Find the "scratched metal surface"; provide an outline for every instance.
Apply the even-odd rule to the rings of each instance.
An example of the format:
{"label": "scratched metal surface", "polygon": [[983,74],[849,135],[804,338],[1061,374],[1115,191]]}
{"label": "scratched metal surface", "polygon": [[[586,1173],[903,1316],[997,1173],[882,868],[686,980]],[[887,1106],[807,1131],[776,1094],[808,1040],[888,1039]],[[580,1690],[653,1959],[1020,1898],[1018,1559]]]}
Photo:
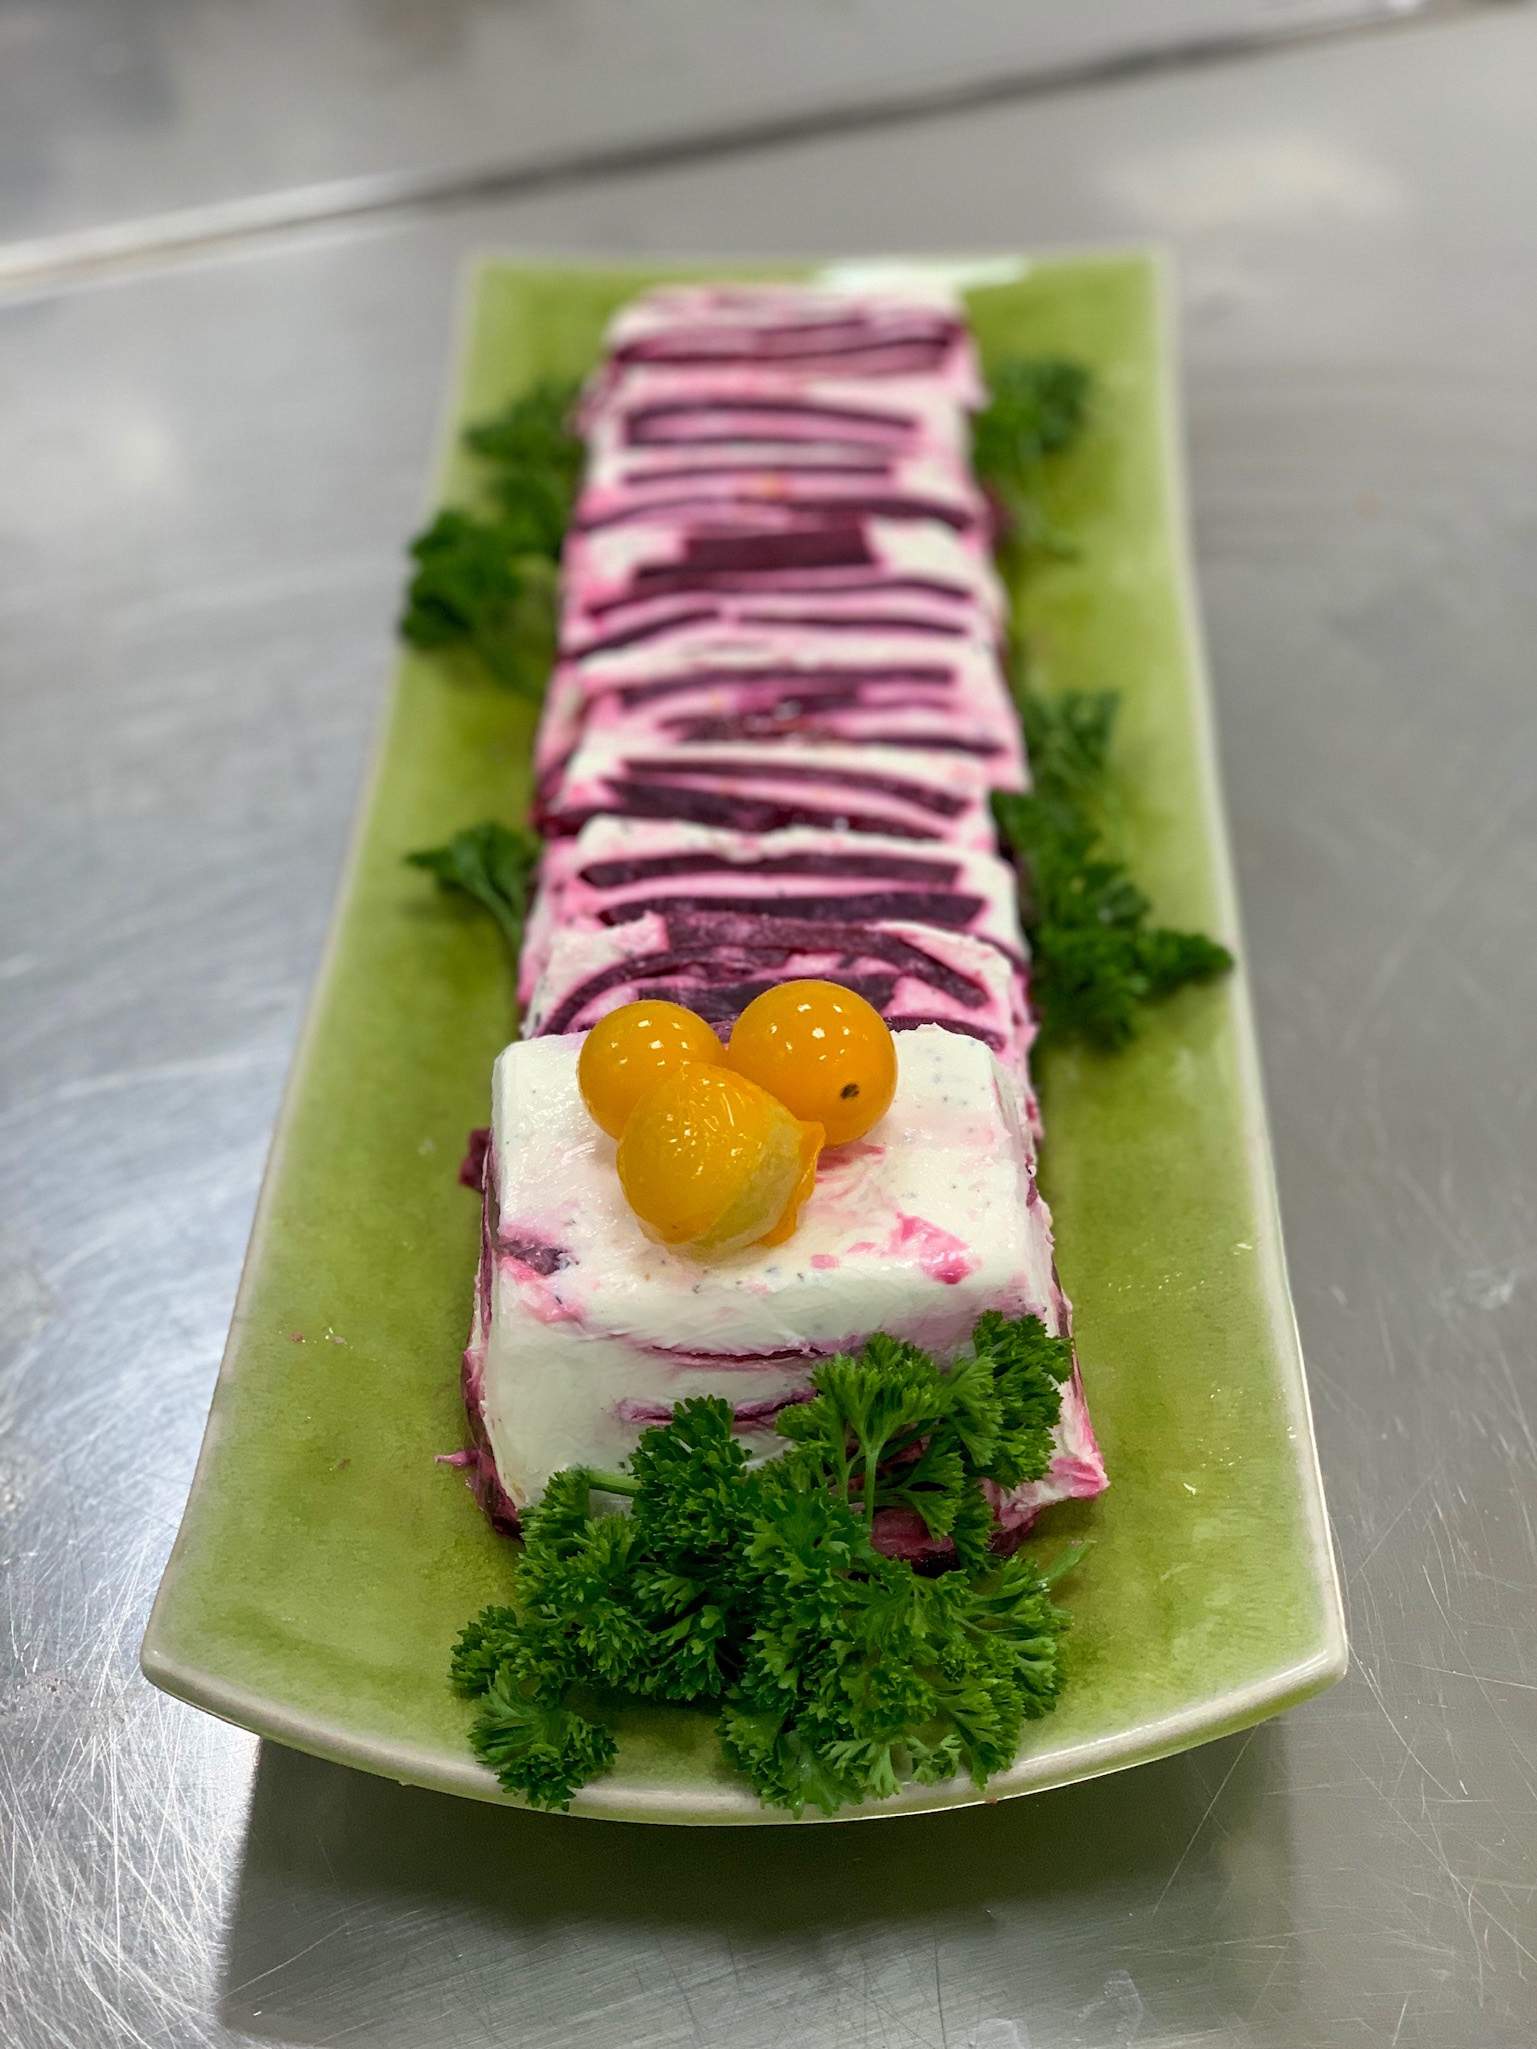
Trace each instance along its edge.
{"label": "scratched metal surface", "polygon": [[1215,39],[1282,36],[1336,23],[1456,4],[1456,0],[1096,0],[1094,7],[1020,6],[1016,0],[944,0],[942,36],[929,0],[777,0],[464,0],[128,0],[0,0],[0,242],[84,230],[173,210],[236,204],[302,186],[477,170],[491,163],[525,168],[619,146],[645,146],[753,121],[814,118],[927,92],[1144,56]]}
{"label": "scratched metal surface", "polygon": [[[1537,851],[1537,244],[1537,19],[1520,11],[507,205],[258,244],[242,255],[0,306],[0,1343],[0,1553],[6,1631],[0,1713],[0,2041],[25,2049],[236,2043],[750,2049],[1022,2048],[1530,2049],[1537,2027],[1537,1277],[1533,1264]],[[148,1690],[134,1652],[190,1473],[278,1091],[315,961],[384,664],[399,539],[416,513],[461,256],[486,241],[597,249],[948,248],[1154,232],[1181,253],[1199,555],[1294,1278],[1350,1603],[1356,1663],[1346,1684],[1277,1725],[1135,1774],[997,1809],[830,1834],[677,1835],[497,1813],[403,1790],[259,1745]]]}

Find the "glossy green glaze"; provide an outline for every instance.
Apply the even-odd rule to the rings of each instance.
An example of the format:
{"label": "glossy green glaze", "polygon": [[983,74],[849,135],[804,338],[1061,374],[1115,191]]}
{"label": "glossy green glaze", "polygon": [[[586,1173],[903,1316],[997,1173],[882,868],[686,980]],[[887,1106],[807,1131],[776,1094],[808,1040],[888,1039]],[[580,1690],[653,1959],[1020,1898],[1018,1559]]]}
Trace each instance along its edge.
{"label": "glossy green glaze", "polygon": [[[403,661],[317,995],[279,1129],[195,1486],[145,1641],[144,1669],[160,1686],[255,1730],[322,1755],[455,1793],[501,1797],[464,1747],[468,1713],[444,1683],[448,1648],[460,1624],[507,1587],[509,1549],[487,1530],[459,1478],[432,1458],[464,1440],[456,1377],[477,1250],[476,1202],[454,1179],[466,1128],[486,1119],[490,1063],[511,1029],[511,977],[491,927],[402,866],[401,856],[487,814],[517,819],[526,796],[531,713],[488,686],[411,656]],[[1343,1670],[1343,1628],[1282,1261],[1245,988],[1240,976],[1160,1009],[1126,1054],[1057,1054],[1042,1075],[1049,1130],[1045,1172],[1090,1400],[1113,1480],[1106,1497],[1052,1512],[1040,1540],[1093,1539],[1063,1594],[1075,1620],[1070,1691],[990,1797],[1086,1777],[1225,1733],[1319,1689]],[[1099,394],[1090,433],[1053,474],[1051,513],[1079,546],[1074,559],[1038,566],[1021,596],[1038,688],[1115,686],[1125,694],[1115,774],[1122,841],[1161,918],[1235,935],[1189,579],[1158,265],[1133,256],[1053,259],[968,295],[984,354],[1058,352],[1093,365]],[[610,312],[657,273],[490,265],[475,277],[452,429],[483,415],[532,377],[587,367]],[[709,1716],[658,1708],[629,1717],[617,1767],[573,1811],[674,1822],[775,1821],[717,1760]],[[871,1812],[915,1811],[979,1798],[965,1786],[921,1789]],[[442,483],[449,498],[471,497],[473,473],[452,453]]]}

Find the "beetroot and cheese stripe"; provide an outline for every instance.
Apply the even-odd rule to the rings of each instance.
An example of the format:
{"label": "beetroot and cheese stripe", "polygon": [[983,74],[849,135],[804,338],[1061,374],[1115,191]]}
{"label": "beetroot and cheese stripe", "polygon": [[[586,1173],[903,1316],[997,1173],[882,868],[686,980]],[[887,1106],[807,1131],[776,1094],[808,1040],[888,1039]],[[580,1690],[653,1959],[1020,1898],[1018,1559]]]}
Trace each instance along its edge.
{"label": "beetroot and cheese stripe", "polygon": [[544,803],[539,820],[548,836],[573,835],[592,818],[605,816],[682,820],[752,833],[802,826],[912,840],[947,842],[987,852],[996,848],[988,794],[996,779],[977,758],[955,754],[938,761],[902,750],[869,746],[797,746],[786,743],[757,747],[703,743],[660,752],[606,732],[585,739],[565,769],[556,795]]}
{"label": "beetroot and cheese stripe", "polygon": [[1017,714],[999,682],[996,661],[987,647],[974,642],[941,647],[886,637],[861,644],[791,632],[764,636],[700,629],[677,638],[666,662],[653,644],[562,666],[553,678],[534,756],[538,788],[548,796],[582,736],[622,735],[629,743],[659,748],[706,741],[867,743],[931,754],[964,753],[979,757],[996,786],[1015,788],[1023,784],[1023,753]]}
{"label": "beetroot and cheese stripe", "polygon": [[641,461],[629,456],[591,464],[572,530],[590,532],[660,517],[673,517],[722,529],[771,531],[871,519],[931,521],[971,538],[980,549],[989,546],[994,528],[990,506],[970,476],[956,464],[933,456],[820,459],[809,451],[785,457],[772,467],[746,457],[706,460],[673,456]]}
{"label": "beetroot and cheese stripe", "polygon": [[767,920],[785,916],[866,926],[887,923],[936,926],[986,941],[1024,975],[1013,869],[997,857],[951,846],[938,855],[914,850],[911,843],[816,830],[790,830],[758,837],[678,822],[598,818],[576,837],[548,843],[525,933],[519,968],[520,1001],[528,1005],[543,974],[556,931],[591,931],[627,923],[670,906],[712,914],[732,909],[741,917]]}
{"label": "beetroot and cheese stripe", "polygon": [[934,455],[964,467],[968,452],[967,410],[954,395],[924,378],[892,379],[877,385],[833,377],[799,378],[768,370],[669,369],[641,365],[617,369],[590,391],[579,420],[595,463],[657,459],[722,460],[725,452],[800,455],[814,449],[849,460]]}
{"label": "beetroot and cheese stripe", "polygon": [[922,1022],[957,1022],[1021,1072],[1030,1031],[1017,975],[998,950],[962,933],[915,925],[862,926],[792,918],[742,918],[730,912],[708,915],[680,907],[676,912],[652,912],[616,928],[558,928],[525,1016],[524,1031],[529,1038],[583,1031],[614,1008],[649,995],[686,1004],[724,1032],[754,995],[782,980],[810,977],[835,981],[863,993],[894,1028]]}
{"label": "beetroot and cheese stripe", "polygon": [[996,640],[1003,630],[1004,597],[988,557],[942,524],[858,519],[839,525],[804,525],[765,532],[692,527],[677,519],[656,519],[571,534],[563,560],[562,651],[575,653],[635,625],[673,622],[706,608],[724,626],[779,615],[789,628],[819,612],[853,624],[881,614],[918,629],[937,626],[956,636]]}
{"label": "beetroot and cheese stripe", "polygon": [[681,287],[649,294],[621,313],[609,332],[609,361],[615,368],[637,363],[695,368],[737,367],[772,368],[789,375],[875,379],[922,376],[951,391],[966,405],[978,404],[980,383],[971,335],[953,306],[916,298],[874,297],[829,291],[755,286],[741,289]]}

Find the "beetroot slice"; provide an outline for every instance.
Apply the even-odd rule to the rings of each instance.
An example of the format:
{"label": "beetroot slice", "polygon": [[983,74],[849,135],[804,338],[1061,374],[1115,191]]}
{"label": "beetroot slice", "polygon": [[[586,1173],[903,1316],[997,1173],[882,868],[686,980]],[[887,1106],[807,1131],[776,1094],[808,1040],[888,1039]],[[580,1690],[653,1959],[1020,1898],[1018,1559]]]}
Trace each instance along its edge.
{"label": "beetroot slice", "polygon": [[671,419],[686,419],[702,412],[784,416],[849,425],[868,426],[899,433],[909,431],[914,422],[911,414],[882,409],[835,405],[791,394],[780,397],[755,397],[721,393],[669,400],[661,400],[630,410],[625,417],[632,429]]}
{"label": "beetroot slice", "polygon": [[643,896],[604,906],[597,914],[602,925],[613,927],[653,913],[665,916],[683,911],[692,916],[731,915],[749,919],[781,919],[788,913],[798,920],[845,923],[856,916],[860,924],[894,921],[930,925],[952,930],[967,930],[985,906],[982,897],[957,891],[876,891],[827,895],[750,897],[681,895]]}
{"label": "beetroot slice", "polygon": [[[626,607],[695,592],[753,596],[833,597],[860,596],[871,593],[931,596],[954,603],[972,602],[974,594],[964,586],[936,578],[904,577],[883,571],[873,575],[862,574],[857,567],[821,571],[766,568],[760,572],[700,570],[684,565],[659,564],[637,568],[628,588],[612,596],[588,602],[584,608],[590,617],[607,618]],[[764,586],[762,576],[772,576],[777,580]]]}
{"label": "beetroot slice", "polygon": [[596,889],[623,887],[655,878],[689,874],[739,874],[884,880],[940,889],[953,885],[958,873],[957,863],[891,854],[875,854],[841,850],[836,853],[815,851],[755,858],[745,862],[708,852],[690,851],[594,863],[579,871],[580,879]]}
{"label": "beetroot slice", "polygon": [[[786,664],[772,664],[759,669],[740,667],[707,667],[651,679],[645,682],[613,685],[624,707],[633,708],[673,695],[722,686],[748,690],[773,687],[806,696],[824,692],[838,696],[862,690],[866,684],[912,685],[951,688],[956,679],[952,668],[938,664],[875,666],[855,665],[798,669]],[[591,695],[601,694],[605,687],[598,678],[590,684]]]}
{"label": "beetroot slice", "polygon": [[945,817],[957,817],[968,809],[970,800],[926,784],[882,773],[807,762],[781,761],[771,756],[713,756],[703,760],[692,760],[686,755],[645,756],[625,763],[627,777],[648,780],[677,776],[749,781],[798,782],[888,796]]}
{"label": "beetroot slice", "polygon": [[606,802],[588,809],[556,810],[540,815],[541,830],[559,836],[575,835],[592,818],[613,816],[684,821],[733,830],[751,836],[800,826],[924,842],[941,840],[940,831],[915,824],[896,814],[820,806],[708,791],[684,785],[652,784],[620,777],[606,780]]}
{"label": "beetroot slice", "polygon": [[[677,998],[713,1021],[718,1013],[696,1000],[701,995],[739,990],[756,968],[769,969],[795,954],[842,955],[841,967],[825,977],[851,987],[874,980],[886,982],[884,1003],[890,1002],[898,975],[917,981],[969,1009],[984,1009],[989,999],[986,987],[912,942],[884,930],[788,918],[766,919],[679,913],[662,916],[668,944],[665,949],[608,963],[569,991],[543,1021],[540,1036],[572,1030],[591,1003],[614,988],[645,985],[650,996],[662,996],[655,979],[690,970],[699,980],[689,997]],[[891,978],[860,970],[866,962],[882,962],[896,972]],[[770,974],[754,983],[755,990],[772,985],[777,978]]]}

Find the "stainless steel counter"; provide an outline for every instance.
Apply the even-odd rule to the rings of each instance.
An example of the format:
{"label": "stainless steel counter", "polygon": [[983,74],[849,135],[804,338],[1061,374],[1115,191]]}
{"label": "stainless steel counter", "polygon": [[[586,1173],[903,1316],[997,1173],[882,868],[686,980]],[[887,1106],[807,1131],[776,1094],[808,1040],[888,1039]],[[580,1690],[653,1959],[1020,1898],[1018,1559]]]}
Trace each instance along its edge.
{"label": "stainless steel counter", "polygon": [[[1506,8],[621,177],[249,238],[216,255],[135,261],[84,287],[42,282],[0,304],[0,1564],[0,2040],[24,2049],[208,2043],[751,2049],[1104,2049],[1121,2044],[1259,2049],[1529,2049],[1537,2039],[1537,1110],[1533,1087],[1537,885],[1537,18]],[[473,1809],[263,1747],[148,1690],[134,1652],[189,1479],[276,1101],[318,949],[388,652],[400,542],[418,512],[460,263],[477,247],[670,251],[957,249],[1159,235],[1181,260],[1198,547],[1293,1272],[1357,1653],[1348,1682],[1280,1723],[1135,1774],[987,1811],[827,1833],[677,1834]],[[143,191],[124,172],[125,211],[207,200],[212,189]],[[18,236],[86,219],[75,204],[18,219]],[[196,15],[143,7],[161,35],[193,34]]]}
{"label": "stainless steel counter", "polygon": [[132,222],[136,241],[167,225],[159,215],[269,217],[316,204],[371,205],[400,187],[487,178],[536,179],[620,151],[674,152],[703,138],[738,139],[743,128],[827,127],[918,101],[984,99],[1257,43],[1266,44],[1386,18],[1455,9],[1469,0],[1097,0],[1093,7],[1019,7],[1014,0],[945,0],[942,27],[929,0],[643,0],[261,0],[0,0],[0,244],[46,242]]}

